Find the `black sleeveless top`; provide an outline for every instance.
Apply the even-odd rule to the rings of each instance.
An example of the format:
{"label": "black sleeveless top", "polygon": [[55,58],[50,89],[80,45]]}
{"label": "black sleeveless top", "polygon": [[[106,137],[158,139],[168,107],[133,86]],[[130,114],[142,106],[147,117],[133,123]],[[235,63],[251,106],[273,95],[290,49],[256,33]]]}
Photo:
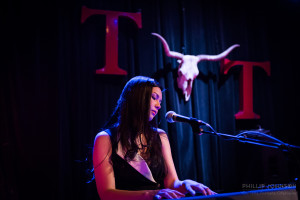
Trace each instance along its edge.
{"label": "black sleeveless top", "polygon": [[[150,180],[140,173],[125,160],[121,157],[114,151],[113,150],[111,157],[114,172],[116,189],[127,190],[153,190],[162,189],[163,187],[163,181],[157,183]],[[107,132],[110,136],[112,140],[112,135],[116,135],[114,131],[117,131],[115,127],[111,129],[106,129],[105,132]],[[155,176],[156,173],[153,173],[153,172],[149,165],[149,167],[153,175],[154,180],[160,180],[161,178]]]}

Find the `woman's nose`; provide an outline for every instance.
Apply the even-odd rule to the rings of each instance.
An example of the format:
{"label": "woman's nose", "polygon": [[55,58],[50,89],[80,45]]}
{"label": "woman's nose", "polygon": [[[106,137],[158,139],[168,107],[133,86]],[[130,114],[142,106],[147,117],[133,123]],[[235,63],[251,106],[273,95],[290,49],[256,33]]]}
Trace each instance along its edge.
{"label": "woman's nose", "polygon": [[157,109],[160,109],[161,107],[161,106],[160,102],[157,102],[155,106],[156,106]]}

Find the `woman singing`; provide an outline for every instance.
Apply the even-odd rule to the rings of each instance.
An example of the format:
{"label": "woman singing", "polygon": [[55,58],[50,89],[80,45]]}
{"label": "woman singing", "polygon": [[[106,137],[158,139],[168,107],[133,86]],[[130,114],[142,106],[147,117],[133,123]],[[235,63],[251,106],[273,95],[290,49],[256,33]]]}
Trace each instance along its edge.
{"label": "woman singing", "polygon": [[125,200],[140,199],[147,200],[167,198],[170,199],[183,197],[188,193],[194,196],[197,191],[205,195],[216,194],[203,184],[190,180],[179,180],[176,172],[171,153],[168,137],[164,130],[157,128],[154,118],[161,107],[162,95],[162,90],[160,84],[152,78],[137,76],[128,81],[121,94],[114,112],[104,129],[95,138],[93,153],[93,160],[94,172],[98,194],[102,200],[116,200],[120,199]]}

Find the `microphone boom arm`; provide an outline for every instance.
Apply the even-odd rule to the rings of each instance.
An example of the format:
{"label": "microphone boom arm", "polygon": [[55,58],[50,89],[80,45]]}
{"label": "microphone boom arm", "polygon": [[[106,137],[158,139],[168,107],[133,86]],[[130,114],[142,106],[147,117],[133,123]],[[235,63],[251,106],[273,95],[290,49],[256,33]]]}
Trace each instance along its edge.
{"label": "microphone boom arm", "polygon": [[[203,133],[213,135],[224,138],[225,139],[235,140],[244,143],[248,143],[275,148],[279,148],[283,150],[290,150],[291,148],[300,149],[300,146],[291,145],[287,143],[285,143],[275,138],[272,139],[276,139],[272,141],[269,141],[257,139],[250,138],[240,134],[238,135],[232,135],[221,133],[216,132],[211,126],[211,125],[203,121],[199,120],[195,118],[182,116],[177,114],[173,111],[168,111],[165,116],[167,121],[170,123],[179,122],[184,122],[189,123],[192,127],[193,133],[202,135]],[[210,131],[206,131],[199,127],[203,126],[204,125],[210,129]],[[269,138],[272,138],[271,135]]]}
{"label": "microphone boom arm", "polygon": [[[204,133],[205,134],[215,135],[223,138],[226,139],[234,140],[239,142],[246,143],[254,144],[256,145],[269,147],[274,148],[278,148],[287,151],[291,148],[300,149],[300,146],[292,145],[282,142],[274,142],[261,140],[257,139],[249,138],[244,136],[236,135],[231,135],[222,133],[218,133],[213,130],[214,131],[205,131],[201,129],[199,130],[201,130],[200,134]],[[211,128],[210,124],[209,127]],[[195,133],[197,132],[192,131]]]}

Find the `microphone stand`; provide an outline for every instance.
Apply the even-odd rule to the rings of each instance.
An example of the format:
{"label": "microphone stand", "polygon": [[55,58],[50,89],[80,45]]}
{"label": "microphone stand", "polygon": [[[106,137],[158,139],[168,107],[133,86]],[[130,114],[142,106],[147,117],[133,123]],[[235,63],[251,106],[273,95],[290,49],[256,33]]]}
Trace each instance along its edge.
{"label": "microphone stand", "polygon": [[[286,143],[283,142],[273,137],[269,137],[274,140],[275,140],[275,142],[271,141],[267,141],[263,140],[250,138],[245,135],[240,134],[236,135],[231,135],[222,133],[218,133],[207,123],[204,124],[205,126],[209,127],[211,131],[206,131],[199,127],[203,124],[196,123],[197,122],[195,119],[194,123],[191,123],[192,128],[194,134],[206,134],[213,135],[226,139],[234,140],[243,143],[247,143],[273,148],[277,148],[285,152],[294,153],[292,150],[296,149],[299,150],[300,146],[293,145]],[[299,178],[295,178],[296,184],[296,189],[299,194]],[[299,170],[300,169],[300,160],[294,154],[297,165]],[[298,169],[297,173],[300,173]],[[299,177],[299,174],[295,175]],[[300,200],[300,195],[299,198]]]}
{"label": "microphone stand", "polygon": [[290,150],[290,148],[300,149],[300,146],[292,145],[285,143],[267,141],[256,139],[250,138],[243,136],[238,136],[226,134],[213,132],[214,131],[205,131],[201,129],[200,133],[202,133],[219,136],[219,137],[223,137],[225,139],[230,139],[238,141],[238,142],[255,144],[257,145],[269,147],[274,148],[278,148],[282,150]]}

